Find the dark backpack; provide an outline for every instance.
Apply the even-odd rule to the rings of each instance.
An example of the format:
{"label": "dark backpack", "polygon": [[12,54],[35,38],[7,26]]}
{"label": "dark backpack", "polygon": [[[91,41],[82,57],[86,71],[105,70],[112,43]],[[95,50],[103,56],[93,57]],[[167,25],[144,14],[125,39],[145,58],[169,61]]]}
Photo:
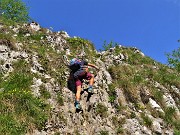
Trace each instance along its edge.
{"label": "dark backpack", "polygon": [[75,72],[81,68],[81,61],[78,59],[74,58],[70,61],[69,67],[73,73],[74,72]]}

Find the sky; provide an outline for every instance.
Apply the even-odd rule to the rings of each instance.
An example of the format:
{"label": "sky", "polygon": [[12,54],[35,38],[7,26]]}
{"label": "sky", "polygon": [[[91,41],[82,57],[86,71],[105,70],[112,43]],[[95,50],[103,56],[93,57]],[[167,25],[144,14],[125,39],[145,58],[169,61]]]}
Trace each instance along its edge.
{"label": "sky", "polygon": [[22,0],[29,8],[29,14],[32,19],[38,23],[43,27],[53,29],[53,31],[66,31],[69,35],[71,37],[77,36],[91,41],[94,45],[97,50],[103,49],[104,42],[108,43],[112,41],[121,45],[129,47],[135,47],[141,50],[145,55],[150,57],[155,60],[164,64],[168,63],[167,62],[167,57],[164,53],[170,53],[174,50],[180,48],[180,43],[178,43],[178,39],[180,39],[180,0]]}

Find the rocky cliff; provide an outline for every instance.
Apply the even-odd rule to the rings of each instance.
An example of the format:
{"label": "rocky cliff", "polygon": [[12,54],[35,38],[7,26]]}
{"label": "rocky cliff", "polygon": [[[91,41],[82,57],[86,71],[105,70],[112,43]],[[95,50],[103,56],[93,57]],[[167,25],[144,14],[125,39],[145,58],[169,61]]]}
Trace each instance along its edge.
{"label": "rocky cliff", "polygon": [[[57,32],[53,32],[49,29],[41,28],[38,23],[22,24],[11,24],[1,20],[0,27],[0,120],[0,133],[3,135],[10,134],[17,135],[21,134],[34,135],[81,135],[149,135],[158,134],[175,135],[180,134],[180,115],[179,111],[180,103],[180,75],[176,70],[172,69],[167,66],[157,62],[150,58],[144,55],[141,51],[134,47],[126,47],[121,45],[117,45],[113,48],[108,48],[108,50],[99,52],[95,50],[93,43],[87,40],[77,37],[70,37],[65,31]],[[94,87],[95,94],[90,96],[87,92],[88,82],[84,81],[81,97],[81,103],[83,111],[77,112],[74,107],[75,93],[74,80],[69,77],[69,70],[67,66],[69,60],[74,57],[79,57],[87,60],[101,68],[98,72],[92,69],[89,70],[96,75]]]}

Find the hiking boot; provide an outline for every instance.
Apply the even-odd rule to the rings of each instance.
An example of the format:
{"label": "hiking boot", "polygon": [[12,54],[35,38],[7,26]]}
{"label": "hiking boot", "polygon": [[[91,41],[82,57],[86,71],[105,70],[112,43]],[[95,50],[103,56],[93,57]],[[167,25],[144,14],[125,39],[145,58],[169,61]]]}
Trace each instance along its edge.
{"label": "hiking boot", "polygon": [[79,110],[83,109],[82,108],[79,102],[75,102],[75,108]]}
{"label": "hiking boot", "polygon": [[91,87],[88,88],[88,93],[94,94],[93,93],[93,88]]}

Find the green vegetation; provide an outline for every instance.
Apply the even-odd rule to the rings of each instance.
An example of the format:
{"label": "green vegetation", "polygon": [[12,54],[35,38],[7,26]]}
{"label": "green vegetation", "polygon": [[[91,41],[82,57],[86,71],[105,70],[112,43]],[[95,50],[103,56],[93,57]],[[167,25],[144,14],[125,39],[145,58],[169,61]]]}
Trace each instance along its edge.
{"label": "green vegetation", "polygon": [[27,22],[29,19],[28,13],[28,9],[26,5],[20,0],[0,0],[0,10],[1,16],[7,19],[17,22]]}
{"label": "green vegetation", "polygon": [[64,105],[64,101],[61,93],[59,91],[57,94],[57,101],[60,106],[63,106]]}
{"label": "green vegetation", "polygon": [[113,66],[108,69],[108,70],[112,77],[114,82],[113,83],[116,87],[123,88],[124,92],[126,95],[128,101],[136,103],[134,102],[138,101],[136,100],[137,96],[137,92],[136,90],[138,89],[136,89],[140,83],[138,84],[134,82],[134,77],[135,71],[134,67],[127,65],[123,65],[119,66]]}
{"label": "green vegetation", "polygon": [[[35,127],[39,129],[42,129],[48,117],[49,107],[48,105],[44,103],[44,101],[38,98],[36,98],[31,94],[30,87],[32,85],[32,81],[33,75],[30,74],[27,69],[28,64],[25,61],[21,60],[13,64],[15,68],[15,72],[12,73],[7,77],[0,81],[0,87],[4,90],[0,92],[0,133],[3,134],[13,134],[15,135],[24,134],[27,132],[29,132]],[[20,65],[24,63],[24,66]]]}
{"label": "green vegetation", "polygon": [[48,112],[49,108],[47,104],[44,103],[44,101],[34,97],[33,96],[29,90],[19,89],[12,89],[8,91],[4,90],[4,91],[0,93],[0,105],[1,103],[0,110],[0,130],[1,134],[11,134],[15,135],[24,134],[27,132],[29,132],[35,127],[39,129],[41,129],[43,128],[48,117]]}
{"label": "green vegetation", "polygon": [[55,135],[61,135],[61,133],[60,132],[56,132],[56,133],[53,134]]}
{"label": "green vegetation", "polygon": [[[180,76],[178,72],[176,70],[170,69],[167,66],[159,64],[152,60],[147,57],[144,57],[139,54],[134,54],[135,53],[131,50],[134,50],[129,48],[123,50],[123,48],[116,47],[115,51],[122,53],[128,54],[128,59],[127,61],[129,64],[118,65],[109,67],[108,70],[111,75],[113,82],[114,87],[121,88],[126,96],[127,100],[135,104],[138,100],[138,90],[142,88],[147,87],[150,91],[151,89],[151,94],[154,95],[155,99],[160,102],[162,101],[162,92],[157,90],[151,83],[152,80],[159,83],[169,89],[171,85],[177,86],[175,87],[180,88]],[[140,58],[135,58],[138,56]],[[132,54],[133,54],[135,55],[133,57]]]}
{"label": "green vegetation", "polygon": [[164,119],[167,123],[169,126],[173,126],[174,130],[174,134],[177,135],[180,133],[180,122],[179,118],[175,118],[176,112],[175,108],[171,107],[169,107],[165,108],[165,112],[164,110],[165,114]]}
{"label": "green vegetation", "polygon": [[[17,49],[16,43],[21,42],[22,44],[21,49],[29,54],[28,60],[19,59],[15,62],[12,63],[13,71],[6,76],[0,73],[0,133],[5,134],[11,134],[16,135],[28,133],[37,128],[40,130],[44,128],[45,123],[50,116],[50,107],[44,101],[51,98],[55,95],[48,92],[43,84],[52,82],[52,86],[57,85],[61,88],[66,87],[67,73],[64,72],[68,70],[62,56],[65,55],[65,51],[60,52],[56,52],[56,46],[54,50],[51,43],[46,39],[47,33],[42,29],[35,33],[25,26],[23,26],[19,29],[19,33],[16,33],[8,26],[13,26],[16,28],[19,22],[18,20],[8,20],[0,16],[0,19],[4,26],[0,30],[0,41],[4,43],[12,50],[16,51]],[[108,43],[104,42],[104,50],[107,50],[112,47],[115,47],[113,54],[118,55],[121,53],[127,56],[120,65],[114,64],[114,66],[108,65],[108,70],[113,80],[112,84],[108,85],[109,90],[107,91],[109,96],[109,101],[115,109],[117,115],[125,113],[128,118],[138,118],[138,113],[131,110],[132,108],[143,112],[147,106],[140,104],[141,100],[140,91],[146,89],[150,92],[150,96],[162,106],[163,93],[164,94],[160,88],[153,86],[156,82],[168,89],[174,97],[178,94],[172,91],[172,86],[180,87],[180,77],[179,72],[173,68],[169,68],[169,67],[156,62],[149,57],[143,56],[138,52],[136,48],[128,47],[118,47],[117,44],[112,42]],[[102,60],[109,54],[107,52],[106,56],[97,55],[94,46],[90,41],[78,37],[76,38],[67,38],[67,43],[64,47],[68,46],[73,55],[67,57],[70,59],[77,56],[84,51],[85,52],[85,56],[91,63],[95,63],[94,59],[101,56]],[[165,108],[165,114],[163,115],[149,107],[148,109],[153,116],[162,118],[166,121],[168,126],[172,126],[174,129],[174,135],[179,134],[180,126],[180,122],[175,119],[175,108]],[[34,97],[31,91],[31,85],[32,87],[34,77],[42,80],[43,83],[40,87],[40,97]],[[106,118],[108,115],[108,108],[102,103],[97,103],[93,111],[102,118]],[[117,134],[123,133],[122,125],[124,124],[125,120],[115,116],[111,118]],[[121,89],[126,98],[127,103],[131,102],[129,106],[123,106],[117,96],[116,88]],[[31,72],[31,68],[34,64],[33,62],[34,54],[37,54],[36,59],[43,69],[39,71],[40,74]],[[145,126],[151,127],[152,123],[151,119],[144,113],[141,114],[142,122]],[[57,92],[55,97],[59,106],[64,106],[64,99],[61,90]],[[59,112],[56,116],[60,123],[67,125],[67,120],[63,114]],[[170,64],[177,69],[179,67],[175,60],[168,55]],[[109,135],[108,131],[100,131],[100,135]],[[174,51],[173,53],[173,57],[179,56]],[[44,78],[44,74],[50,75],[51,77]],[[0,63],[1,65],[5,64],[5,61],[1,60]],[[78,130],[75,130],[74,134],[80,134]],[[5,2],[5,0],[0,0],[0,2]],[[5,32],[10,32],[6,34],[2,34]],[[11,37],[15,34],[18,36]],[[119,104],[114,101],[118,100]],[[28,32],[29,36],[25,36]],[[54,134],[60,134],[59,132]],[[22,20],[23,22],[27,20]]]}
{"label": "green vegetation", "polygon": [[156,88],[152,87],[152,94],[157,102],[161,104],[161,102],[163,99],[163,92],[159,90]]}
{"label": "green vegetation", "polygon": [[167,67],[162,65],[161,65],[158,71],[155,71],[153,74],[153,79],[163,85],[167,87],[173,85],[177,86],[175,87],[180,87],[180,76],[178,72],[171,70]]}
{"label": "green vegetation", "polygon": [[115,116],[113,116],[112,119],[112,123],[115,125],[116,129],[116,133],[118,134],[123,133],[123,129],[122,126],[125,122],[125,118],[121,119],[119,119]]}
{"label": "green vegetation", "polygon": [[95,112],[96,110],[96,115],[99,115],[104,118],[109,114],[107,114],[108,108],[101,103],[99,103],[96,105]]}
{"label": "green vegetation", "polygon": [[67,120],[63,115],[62,113],[58,113],[58,117],[61,123],[67,125]]}
{"label": "green vegetation", "polygon": [[145,113],[141,113],[141,117],[143,120],[143,124],[149,127],[151,127],[152,123],[152,121]]}
{"label": "green vegetation", "polygon": [[5,90],[3,91],[11,91],[16,89],[19,90],[25,90],[30,89],[30,87],[32,83],[32,76],[27,75],[22,73],[17,73],[19,72],[12,74],[11,75],[6,81],[1,82],[0,86]]}
{"label": "green vegetation", "polygon": [[22,73],[30,77],[31,77],[31,80],[33,76],[30,71],[30,63],[29,63],[26,61],[22,59],[19,60],[13,63],[13,65],[12,65],[14,69],[14,73],[18,73],[22,74]]}
{"label": "green vegetation", "polygon": [[76,135],[81,135],[78,130],[75,130],[74,133]]}
{"label": "green vegetation", "polygon": [[108,90],[109,98],[109,102],[113,103],[114,102],[116,98],[116,94],[115,87],[113,84],[110,84],[109,87],[109,92]]}
{"label": "green vegetation", "polygon": [[42,98],[47,99],[51,98],[51,95],[49,91],[48,92],[44,86],[40,86],[40,93]]}
{"label": "green vegetation", "polygon": [[174,120],[173,123],[174,129],[174,133],[175,135],[179,135],[180,133],[180,120],[178,119],[179,120]]}
{"label": "green vegetation", "polygon": [[137,117],[136,116],[135,112],[131,112],[130,115],[131,120],[132,119]]}
{"label": "green vegetation", "polygon": [[105,51],[109,50],[109,49],[114,47],[118,45],[119,44],[112,42],[114,41],[110,41],[110,43],[108,43],[105,41],[104,40],[103,48]]}
{"label": "green vegetation", "polygon": [[70,59],[75,57],[79,57],[81,58],[82,56],[78,56],[82,53],[85,53],[85,57],[83,56],[83,58],[87,58],[88,58],[89,62],[92,61],[90,62],[94,62],[93,57],[94,56],[96,56],[94,45],[89,41],[82,38],[77,37],[73,38],[68,38],[67,41],[69,45],[70,49],[71,50],[75,50],[70,52],[72,52],[71,56],[69,56]]}
{"label": "green vegetation", "polygon": [[168,53],[167,56],[169,65],[175,68],[175,70],[176,68],[179,73],[180,71],[180,46],[177,50],[173,50],[172,53]]}
{"label": "green vegetation", "polygon": [[101,130],[99,135],[109,135],[109,132],[107,131],[102,130],[102,132]]}
{"label": "green vegetation", "polygon": [[121,127],[120,127],[116,129],[116,133],[118,134],[122,134],[124,131],[125,130]]}
{"label": "green vegetation", "polygon": [[164,119],[167,123],[172,124],[173,122],[173,117],[175,114],[175,108],[169,107],[165,109],[165,114]]}

